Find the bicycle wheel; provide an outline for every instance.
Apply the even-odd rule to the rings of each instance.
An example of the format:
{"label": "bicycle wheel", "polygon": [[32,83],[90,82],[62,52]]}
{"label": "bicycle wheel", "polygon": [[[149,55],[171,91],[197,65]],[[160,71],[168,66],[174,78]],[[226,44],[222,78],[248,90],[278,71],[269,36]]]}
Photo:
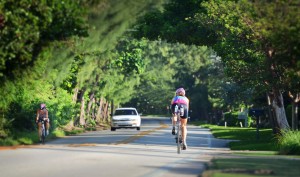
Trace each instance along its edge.
{"label": "bicycle wheel", "polygon": [[182,136],[181,125],[180,120],[178,115],[177,122],[177,140],[176,138],[177,146],[177,153],[180,154],[181,150]]}
{"label": "bicycle wheel", "polygon": [[177,138],[177,153],[180,154],[181,150],[181,130],[179,126],[178,125]]}

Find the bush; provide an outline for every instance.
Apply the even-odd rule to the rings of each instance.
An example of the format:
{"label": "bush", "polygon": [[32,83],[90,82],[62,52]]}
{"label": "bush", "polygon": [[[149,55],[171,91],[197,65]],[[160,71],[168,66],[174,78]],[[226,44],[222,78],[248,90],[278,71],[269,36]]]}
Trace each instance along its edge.
{"label": "bush", "polygon": [[7,138],[3,140],[0,139],[0,146],[12,146],[19,145],[18,141],[17,141],[12,138]]}
{"label": "bush", "polygon": [[[224,114],[224,119],[226,120],[223,120],[227,123],[227,127],[228,126],[240,127],[240,123],[241,121],[243,125],[245,128],[245,123],[244,119],[238,119],[238,116],[240,112],[228,112]],[[248,116],[248,126],[246,127],[250,127],[253,121],[251,117]]]}
{"label": "bush", "polygon": [[280,146],[279,154],[296,155],[300,155],[300,132],[298,131],[284,131],[280,137],[278,138],[279,148]]}

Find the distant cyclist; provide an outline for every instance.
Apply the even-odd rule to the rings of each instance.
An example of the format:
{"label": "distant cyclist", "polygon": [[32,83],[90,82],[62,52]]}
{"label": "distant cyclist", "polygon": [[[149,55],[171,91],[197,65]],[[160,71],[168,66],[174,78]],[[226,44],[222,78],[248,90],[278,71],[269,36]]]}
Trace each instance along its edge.
{"label": "distant cyclist", "polygon": [[48,110],[46,108],[46,104],[42,103],[40,106],[40,109],[37,110],[36,122],[38,125],[38,131],[39,139],[41,142],[42,130],[42,121],[44,120],[46,131],[46,135],[50,134],[49,133],[50,121],[48,115]]}
{"label": "distant cyclist", "polygon": [[175,135],[175,126],[177,121],[177,117],[175,113],[175,106],[177,105],[178,107],[182,106],[184,109],[184,113],[182,117],[181,115],[181,125],[183,137],[182,136],[183,144],[183,150],[186,150],[187,146],[186,141],[187,131],[187,127],[186,129],[188,115],[189,99],[185,96],[185,92],[184,88],[178,88],[176,91],[176,96],[172,99],[171,104],[172,116],[172,123],[173,127],[172,130],[172,134]]}

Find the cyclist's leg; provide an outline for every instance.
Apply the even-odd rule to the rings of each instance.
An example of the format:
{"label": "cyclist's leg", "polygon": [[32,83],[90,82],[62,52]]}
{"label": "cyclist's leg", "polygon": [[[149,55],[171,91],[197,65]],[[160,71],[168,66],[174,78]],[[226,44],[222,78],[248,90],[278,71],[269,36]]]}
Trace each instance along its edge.
{"label": "cyclist's leg", "polygon": [[49,121],[45,121],[46,135],[50,134],[49,133],[50,124]]}
{"label": "cyclist's leg", "polygon": [[41,142],[42,130],[42,122],[40,121],[38,121],[38,133],[39,139]]}
{"label": "cyclist's leg", "polygon": [[175,135],[175,128],[177,120],[177,116],[174,111],[175,109],[175,105],[177,104],[173,104],[172,106],[171,104],[172,118],[172,134]]}
{"label": "cyclist's leg", "polygon": [[184,115],[182,116],[181,117],[182,135],[183,137],[183,148],[185,151],[187,144],[186,145],[187,134],[187,122],[188,112],[187,107],[186,105],[182,105],[184,109]]}
{"label": "cyclist's leg", "polygon": [[181,122],[182,134],[183,138],[182,136],[183,142],[185,144],[186,144],[187,130],[186,126],[187,122],[187,118],[181,118]]}

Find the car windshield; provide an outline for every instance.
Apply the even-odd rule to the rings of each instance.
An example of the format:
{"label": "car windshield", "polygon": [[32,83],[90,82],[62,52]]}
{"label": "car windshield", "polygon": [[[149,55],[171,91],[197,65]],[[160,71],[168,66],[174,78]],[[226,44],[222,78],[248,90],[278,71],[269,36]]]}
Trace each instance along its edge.
{"label": "car windshield", "polygon": [[137,115],[136,111],[134,110],[116,110],[114,115]]}

